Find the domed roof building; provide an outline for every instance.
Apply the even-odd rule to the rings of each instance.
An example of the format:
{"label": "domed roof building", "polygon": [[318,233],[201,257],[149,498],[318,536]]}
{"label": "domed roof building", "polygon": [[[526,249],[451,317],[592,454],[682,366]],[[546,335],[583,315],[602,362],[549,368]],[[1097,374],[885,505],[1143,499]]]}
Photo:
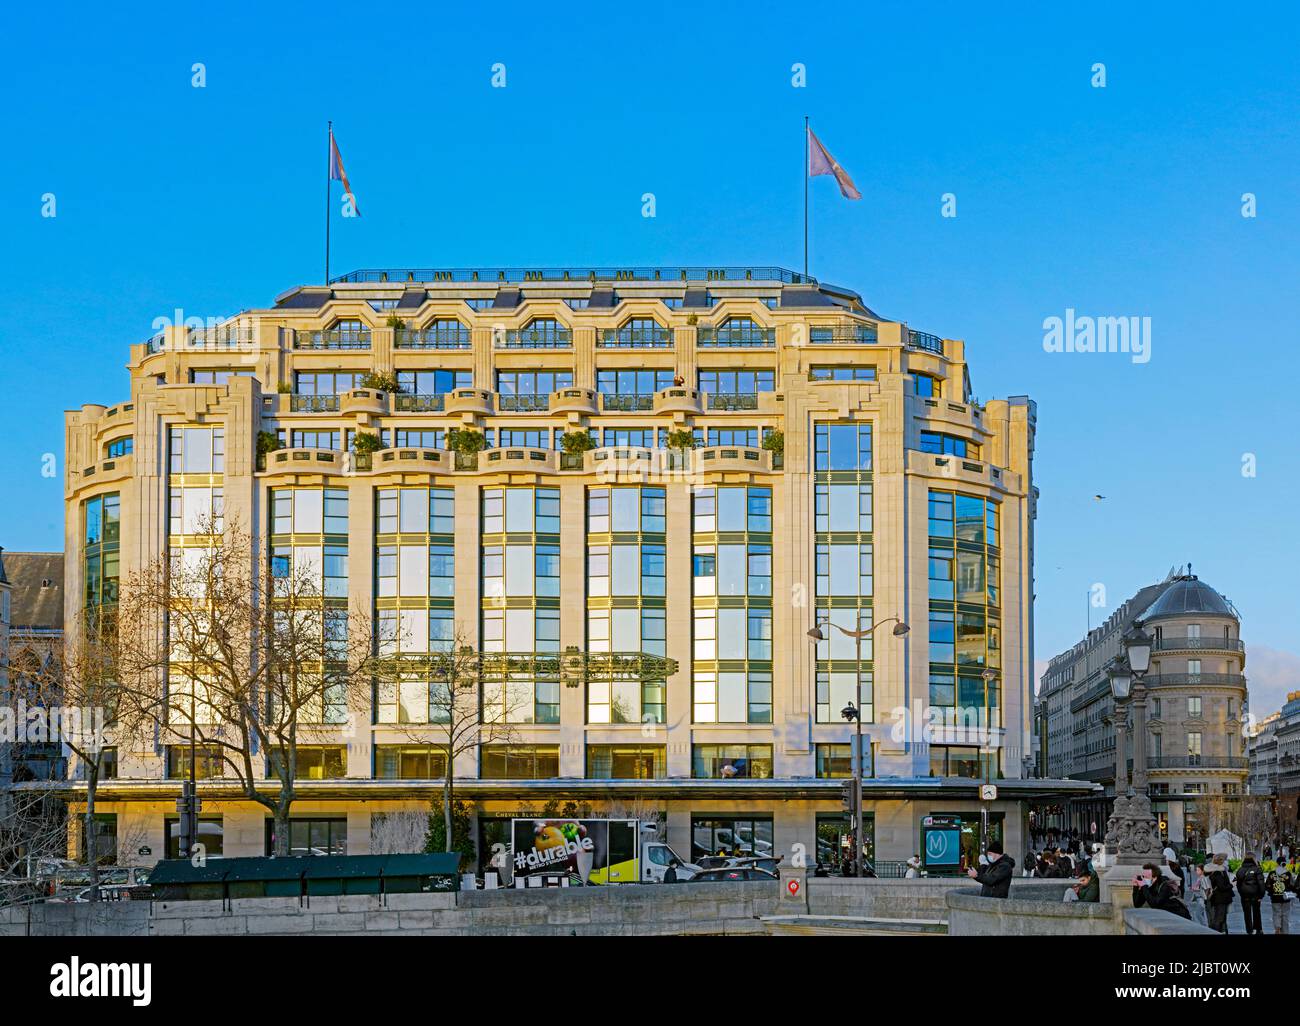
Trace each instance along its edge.
{"label": "domed roof building", "polygon": [[1238,621],[1239,617],[1229,601],[1194,575],[1188,574],[1173,579],[1154,602],[1136,619],[1145,624],[1160,619],[1192,615],[1222,617]]}
{"label": "domed roof building", "polygon": [[[1076,645],[1052,659],[1041,683],[1036,704],[1040,751],[1039,772],[1046,776],[1091,779],[1105,787],[1106,796],[1073,801],[1060,812],[1060,826],[1102,833],[1114,798],[1116,752],[1113,702],[1105,671],[1108,663],[1123,651],[1122,637],[1137,624],[1152,637],[1151,663],[1144,680],[1147,712],[1146,767],[1150,797],[1166,841],[1199,844],[1223,823],[1212,822],[1212,809],[1247,792],[1248,760],[1241,728],[1247,699],[1244,646],[1240,637],[1240,614],[1227,598],[1187,569],[1172,571],[1163,581],[1142,588]],[[1130,734],[1128,754],[1131,760],[1134,748]]]}

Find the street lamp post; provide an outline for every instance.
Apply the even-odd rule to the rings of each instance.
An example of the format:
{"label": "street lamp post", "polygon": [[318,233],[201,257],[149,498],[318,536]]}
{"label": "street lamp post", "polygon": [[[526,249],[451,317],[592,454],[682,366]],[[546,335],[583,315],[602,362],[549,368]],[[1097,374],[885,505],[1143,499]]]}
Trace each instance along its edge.
{"label": "street lamp post", "polygon": [[[985,733],[985,752],[982,759],[984,772],[984,781],[986,785],[991,783],[991,760],[995,751],[992,742],[991,714],[989,697],[991,684],[997,677],[996,671],[986,667],[982,672],[984,712],[983,729]],[[981,788],[981,851],[986,851],[989,840],[989,807]]]}
{"label": "street lamp post", "polygon": [[887,623],[894,622],[893,636],[902,637],[910,631],[909,625],[896,616],[886,618],[864,629],[860,615],[857,620],[858,629],[851,630],[832,623],[829,618],[817,621],[806,635],[815,642],[825,641],[827,636],[821,629],[821,625],[833,626],[844,635],[855,639],[855,684],[856,706],[850,702],[840,714],[847,720],[854,720],[856,729],[852,755],[854,788],[853,807],[853,817],[851,823],[852,876],[862,876],[863,810],[863,764],[861,711],[863,707],[861,688],[862,658],[862,640],[873,635],[875,630]]}
{"label": "street lamp post", "polygon": [[[1107,822],[1105,844],[1118,863],[1142,861],[1159,853],[1161,849],[1158,825],[1152,813],[1149,796],[1146,761],[1145,722],[1146,699],[1143,679],[1149,668],[1152,639],[1136,624],[1122,639],[1125,655],[1114,659],[1106,668],[1114,701],[1117,738],[1114,809]],[[1127,715],[1130,705],[1133,711],[1133,738],[1134,766],[1132,784],[1129,781],[1125,740]]]}

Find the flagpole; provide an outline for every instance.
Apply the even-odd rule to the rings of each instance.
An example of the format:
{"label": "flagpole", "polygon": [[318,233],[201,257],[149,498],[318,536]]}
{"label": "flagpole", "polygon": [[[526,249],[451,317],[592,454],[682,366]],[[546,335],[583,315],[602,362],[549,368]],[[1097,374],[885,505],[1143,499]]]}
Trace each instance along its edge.
{"label": "flagpole", "polygon": [[327,185],[326,196],[326,220],[325,243],[325,279],[324,284],[328,286],[329,282],[330,247],[330,208],[331,204],[330,175],[330,164],[332,157],[331,149],[332,131],[332,120],[327,123],[327,172],[326,181]]}
{"label": "flagpole", "polygon": [[808,180],[809,176],[809,117],[805,115],[805,155],[803,163],[804,218],[804,276],[808,276],[809,202]]}

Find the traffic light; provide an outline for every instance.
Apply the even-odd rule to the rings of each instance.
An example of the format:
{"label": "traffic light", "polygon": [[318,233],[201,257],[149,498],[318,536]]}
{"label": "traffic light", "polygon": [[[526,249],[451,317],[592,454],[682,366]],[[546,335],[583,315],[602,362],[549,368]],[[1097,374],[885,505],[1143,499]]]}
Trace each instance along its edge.
{"label": "traffic light", "polygon": [[856,782],[853,780],[848,780],[842,785],[841,792],[842,809],[846,812],[856,812],[855,796]]}

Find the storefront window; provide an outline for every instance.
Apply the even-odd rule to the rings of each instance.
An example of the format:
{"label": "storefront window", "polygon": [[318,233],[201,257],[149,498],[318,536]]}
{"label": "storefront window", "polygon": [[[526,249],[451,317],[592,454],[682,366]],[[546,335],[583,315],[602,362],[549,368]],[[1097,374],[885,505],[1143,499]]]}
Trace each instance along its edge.
{"label": "storefront window", "polygon": [[772,816],[739,818],[692,817],[692,862],[708,856],[744,856],[771,857],[774,853]]}

